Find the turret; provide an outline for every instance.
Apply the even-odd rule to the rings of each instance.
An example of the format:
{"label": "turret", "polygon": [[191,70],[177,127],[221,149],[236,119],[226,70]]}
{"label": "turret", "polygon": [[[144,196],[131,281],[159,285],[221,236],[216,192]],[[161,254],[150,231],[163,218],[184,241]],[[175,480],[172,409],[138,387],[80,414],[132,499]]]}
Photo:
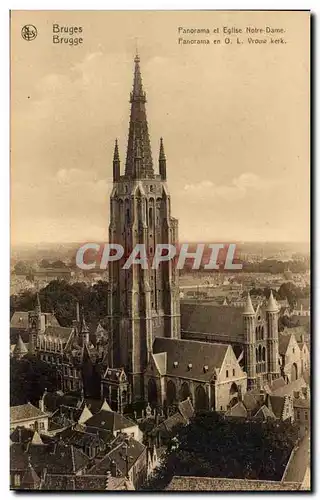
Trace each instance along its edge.
{"label": "turret", "polygon": [[254,309],[252,303],[251,298],[248,292],[247,300],[244,308],[243,315],[244,342],[245,346],[244,349],[244,353],[245,371],[247,372],[248,380],[248,388],[253,388],[256,384],[256,351],[255,347],[256,342],[255,327],[256,317]]}
{"label": "turret", "polygon": [[267,328],[267,349],[268,369],[268,373],[271,379],[277,378],[280,374],[279,355],[279,342],[278,321],[278,317],[279,309],[277,304],[273,296],[272,289],[269,297],[266,308]]}
{"label": "turret", "polygon": [[166,181],[166,158],[164,150],[163,142],[163,138],[161,136],[160,141],[159,161],[159,173],[163,181]]}

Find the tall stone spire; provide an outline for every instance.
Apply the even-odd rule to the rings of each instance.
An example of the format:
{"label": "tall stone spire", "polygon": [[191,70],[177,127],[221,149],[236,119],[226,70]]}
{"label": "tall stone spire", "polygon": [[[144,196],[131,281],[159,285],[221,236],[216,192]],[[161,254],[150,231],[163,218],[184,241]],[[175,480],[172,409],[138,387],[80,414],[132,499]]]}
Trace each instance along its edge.
{"label": "tall stone spire", "polygon": [[141,151],[141,167],[138,178],[154,178],[154,174],[151,149],[145,105],[146,101],[146,95],[143,89],[140,68],[140,59],[137,54],[134,60],[135,64],[133,87],[130,97],[131,108],[126,162],[125,171],[125,175],[132,178],[136,178],[135,166],[136,146],[136,140],[139,140]]}

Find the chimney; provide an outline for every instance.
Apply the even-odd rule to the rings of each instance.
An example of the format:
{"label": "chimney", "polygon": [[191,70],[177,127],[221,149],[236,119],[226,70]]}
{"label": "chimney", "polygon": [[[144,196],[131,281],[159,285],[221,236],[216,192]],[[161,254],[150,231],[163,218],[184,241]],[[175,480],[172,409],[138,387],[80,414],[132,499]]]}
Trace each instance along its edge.
{"label": "chimney", "polygon": [[117,477],[117,466],[115,461],[113,459],[110,464],[110,473],[112,477]]}

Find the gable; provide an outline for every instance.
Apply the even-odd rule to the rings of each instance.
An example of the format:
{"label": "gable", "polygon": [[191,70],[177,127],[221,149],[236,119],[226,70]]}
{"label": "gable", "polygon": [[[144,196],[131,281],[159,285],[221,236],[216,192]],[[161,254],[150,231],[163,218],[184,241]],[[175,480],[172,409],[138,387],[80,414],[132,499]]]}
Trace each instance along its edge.
{"label": "gable", "polygon": [[[229,344],[218,376],[218,381],[226,380],[226,378],[246,376],[245,375],[245,374],[241,367],[231,346]],[[235,370],[235,374],[233,376],[233,370]],[[228,377],[226,375],[227,370],[228,372]]]}

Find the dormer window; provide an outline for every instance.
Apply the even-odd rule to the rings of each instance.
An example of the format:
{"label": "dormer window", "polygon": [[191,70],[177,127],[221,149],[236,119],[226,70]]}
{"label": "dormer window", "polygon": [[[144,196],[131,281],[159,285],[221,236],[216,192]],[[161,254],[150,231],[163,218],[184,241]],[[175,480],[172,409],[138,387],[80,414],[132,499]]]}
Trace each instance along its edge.
{"label": "dormer window", "polygon": [[204,365],[203,369],[205,373],[207,372],[209,368],[208,365]]}
{"label": "dormer window", "polygon": [[175,360],[173,364],[174,368],[177,368],[178,364],[177,360],[176,362]]}
{"label": "dormer window", "polygon": [[192,363],[189,363],[188,366],[188,370],[191,370],[192,368]]}

